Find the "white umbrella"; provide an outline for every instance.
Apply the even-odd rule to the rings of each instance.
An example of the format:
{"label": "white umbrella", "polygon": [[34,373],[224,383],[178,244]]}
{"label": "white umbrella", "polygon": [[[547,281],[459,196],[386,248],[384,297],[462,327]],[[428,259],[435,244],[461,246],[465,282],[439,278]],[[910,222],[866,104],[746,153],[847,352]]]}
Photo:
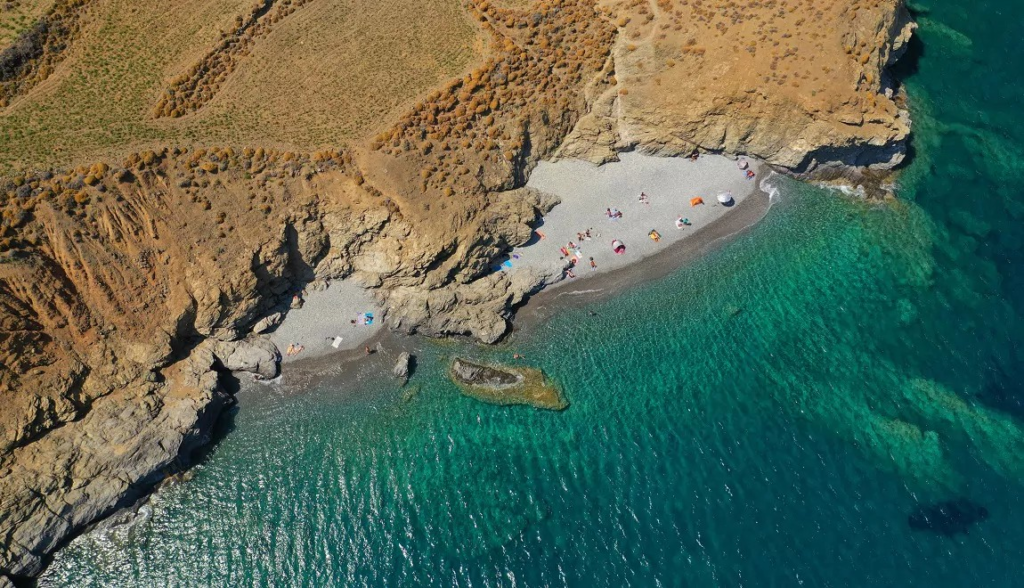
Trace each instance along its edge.
{"label": "white umbrella", "polygon": [[733,197],[731,193],[725,192],[727,193],[720,193],[717,198],[720,204],[726,205],[733,202]]}

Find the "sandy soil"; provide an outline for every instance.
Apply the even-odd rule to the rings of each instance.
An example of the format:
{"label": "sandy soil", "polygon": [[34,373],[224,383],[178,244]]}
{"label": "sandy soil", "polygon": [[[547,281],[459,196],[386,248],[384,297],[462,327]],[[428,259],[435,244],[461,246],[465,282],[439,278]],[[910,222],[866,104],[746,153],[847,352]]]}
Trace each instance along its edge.
{"label": "sandy soil", "polygon": [[[562,201],[543,220],[536,233],[544,237],[513,252],[504,271],[520,271],[533,266],[564,265],[563,247],[571,251],[568,243],[573,242],[582,256],[572,271],[576,277],[564,280],[553,287],[582,280],[624,267],[664,250],[673,244],[694,236],[737,208],[758,188],[760,176],[748,181],[736,161],[722,156],[702,156],[696,161],[678,158],[662,158],[633,153],[623,153],[620,161],[598,166],[576,160],[540,163],[532,175],[528,186],[559,196]],[[730,192],[734,202],[730,207],[719,204],[717,195]],[[616,239],[622,241],[626,248],[624,255],[615,254],[610,243]],[[612,219],[606,215],[608,207],[622,212],[622,218]],[[679,217],[687,218],[691,224],[678,229],[675,222]],[[695,197],[703,197],[704,204],[691,207],[690,200]],[[648,234],[655,229],[661,236],[657,243]],[[589,230],[592,238],[580,240],[578,234]],[[647,195],[648,203],[639,202],[641,191]],[[751,162],[753,169],[759,174],[760,170]],[[591,257],[597,268],[591,268]]]}

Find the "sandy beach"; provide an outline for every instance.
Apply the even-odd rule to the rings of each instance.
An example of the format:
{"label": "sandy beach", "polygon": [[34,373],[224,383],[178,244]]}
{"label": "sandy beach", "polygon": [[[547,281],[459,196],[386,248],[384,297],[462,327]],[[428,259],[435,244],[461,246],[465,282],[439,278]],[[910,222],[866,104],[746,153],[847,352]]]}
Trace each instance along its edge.
{"label": "sandy beach", "polygon": [[[495,271],[519,272],[567,266],[563,248],[578,259],[573,275],[547,288],[567,295],[606,292],[625,285],[659,277],[705,251],[711,244],[751,226],[763,217],[769,200],[758,188],[762,169],[754,162],[749,162],[757,177],[749,179],[734,159],[706,154],[695,161],[681,158],[663,158],[624,152],[620,161],[598,166],[578,160],[543,162],[534,170],[528,186],[558,196],[562,201],[537,225],[535,239],[495,265]],[[384,312],[369,291],[349,281],[333,281],[326,290],[306,292],[304,307],[290,310],[285,319],[270,336],[283,354],[292,343],[305,347],[300,354],[284,357],[284,363],[336,355],[349,359],[359,356],[351,351],[367,345],[373,346],[382,329]],[[520,315],[536,316],[556,294],[544,292]],[[352,324],[368,312],[374,315],[373,325]],[[720,204],[716,196],[728,192],[734,199],[730,206]],[[612,240],[620,240],[626,248],[622,255],[613,252]],[[621,218],[608,218],[607,209],[620,210]],[[677,228],[677,218],[686,218],[690,224]],[[651,229],[661,234],[658,242],[649,237]],[[691,198],[701,197],[704,203],[692,207]],[[332,345],[335,336],[343,337],[337,348]],[[578,238],[589,229],[591,238]]]}
{"label": "sandy beach", "polygon": [[[283,322],[270,334],[270,338],[282,352],[283,363],[304,359],[320,357],[341,351],[356,349],[364,345],[382,329],[384,315],[381,308],[369,291],[350,281],[341,280],[333,282],[324,290],[306,292],[302,308],[289,310]],[[291,344],[301,345],[304,349],[296,355],[289,356],[284,353]],[[361,314],[365,320],[366,312],[374,316],[371,324],[359,324]],[[342,340],[336,348],[333,339],[340,336]]]}
{"label": "sandy beach", "polygon": [[[545,216],[536,231],[537,239],[528,246],[514,250],[501,269],[512,272],[538,267],[562,267],[569,258],[576,258],[576,265],[570,270],[573,276],[553,286],[558,287],[625,267],[665,250],[671,245],[691,238],[740,207],[749,196],[758,191],[760,169],[750,161],[756,176],[750,180],[734,160],[723,156],[705,155],[694,161],[682,158],[663,158],[633,153],[622,153],[620,161],[598,166],[578,160],[542,162],[534,171],[527,186],[558,196],[562,202]],[[719,203],[717,196],[724,193],[732,194],[732,203],[728,206]],[[620,255],[613,251],[612,240],[620,241],[625,249]],[[608,209],[621,212],[621,217],[609,218]],[[679,218],[687,219],[689,225],[676,226]],[[691,198],[703,199],[703,204],[691,205]],[[651,230],[658,232],[659,240],[651,239]]]}

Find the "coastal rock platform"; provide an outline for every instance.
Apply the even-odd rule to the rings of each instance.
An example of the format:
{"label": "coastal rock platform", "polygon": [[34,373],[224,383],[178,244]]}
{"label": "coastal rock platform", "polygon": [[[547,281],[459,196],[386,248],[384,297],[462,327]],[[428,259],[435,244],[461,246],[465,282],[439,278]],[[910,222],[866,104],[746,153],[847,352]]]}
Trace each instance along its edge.
{"label": "coastal rock platform", "polygon": [[542,409],[560,411],[566,409],[569,405],[558,388],[549,381],[543,371],[535,368],[486,365],[455,357],[450,367],[449,376],[465,395],[489,403],[501,405],[527,405]]}

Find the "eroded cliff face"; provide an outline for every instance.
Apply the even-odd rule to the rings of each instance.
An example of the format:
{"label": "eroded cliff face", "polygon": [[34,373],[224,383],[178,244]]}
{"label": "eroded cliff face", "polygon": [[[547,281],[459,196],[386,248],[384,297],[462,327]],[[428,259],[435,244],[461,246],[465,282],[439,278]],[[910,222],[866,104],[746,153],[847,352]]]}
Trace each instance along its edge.
{"label": "eroded cliff face", "polygon": [[798,175],[824,167],[851,166],[890,169],[902,161],[911,124],[897,86],[886,71],[904,51],[915,26],[902,2],[846,2],[794,1],[736,2],[660,0],[655,3],[609,0],[603,3],[606,13],[622,27],[613,52],[617,85],[594,98],[594,109],[562,147],[562,155],[602,161],[612,158],[617,150],[633,148],[661,154],[687,154],[696,149],[754,156]]}
{"label": "eroded cliff face", "polygon": [[694,148],[754,155],[797,172],[837,163],[890,166],[899,160],[910,125],[890,94],[885,70],[913,30],[901,3],[892,0],[862,7],[761,2],[730,13],[723,2],[546,2],[518,11],[472,0],[467,7],[491,37],[490,58],[423,99],[381,134],[349,150],[300,155],[253,149],[168,149],[131,156],[125,161],[6,181],[0,265],[0,575],[30,576],[40,572],[47,555],[74,532],[132,500],[186,461],[193,450],[206,442],[219,411],[232,400],[218,387],[218,368],[244,369],[269,375],[276,367],[276,350],[249,334],[253,326],[313,280],[346,278],[374,289],[388,308],[389,327],[432,335],[467,334],[491,343],[505,334],[509,308],[556,276],[488,273],[492,259],[531,237],[530,223],[555,202],[521,187],[536,161],[556,154],[604,161],[623,148],[686,154]]}
{"label": "eroded cliff face", "polygon": [[[71,202],[51,190],[76,182],[79,173],[33,181],[52,193],[32,200],[29,218],[18,227],[19,245],[0,263],[0,287],[4,288],[0,373],[5,407],[0,422],[0,570],[20,576],[38,573],[48,553],[75,530],[137,497],[209,440],[212,424],[229,399],[219,388],[216,368],[244,369],[274,376],[276,350],[264,340],[245,339],[254,324],[313,279],[349,277],[377,287],[394,299],[395,327],[432,333],[465,332],[492,341],[505,332],[505,308],[538,286],[497,276],[477,281],[455,279],[463,270],[527,240],[537,214],[551,205],[538,195],[522,190],[475,201],[464,200],[458,208],[407,218],[396,202],[375,189],[341,157],[317,162],[306,159],[276,162],[220,152],[213,154],[157,154],[152,164],[112,171],[76,190]],[[207,172],[201,171],[212,155],[222,164]],[[464,241],[474,245],[459,252]]]}

